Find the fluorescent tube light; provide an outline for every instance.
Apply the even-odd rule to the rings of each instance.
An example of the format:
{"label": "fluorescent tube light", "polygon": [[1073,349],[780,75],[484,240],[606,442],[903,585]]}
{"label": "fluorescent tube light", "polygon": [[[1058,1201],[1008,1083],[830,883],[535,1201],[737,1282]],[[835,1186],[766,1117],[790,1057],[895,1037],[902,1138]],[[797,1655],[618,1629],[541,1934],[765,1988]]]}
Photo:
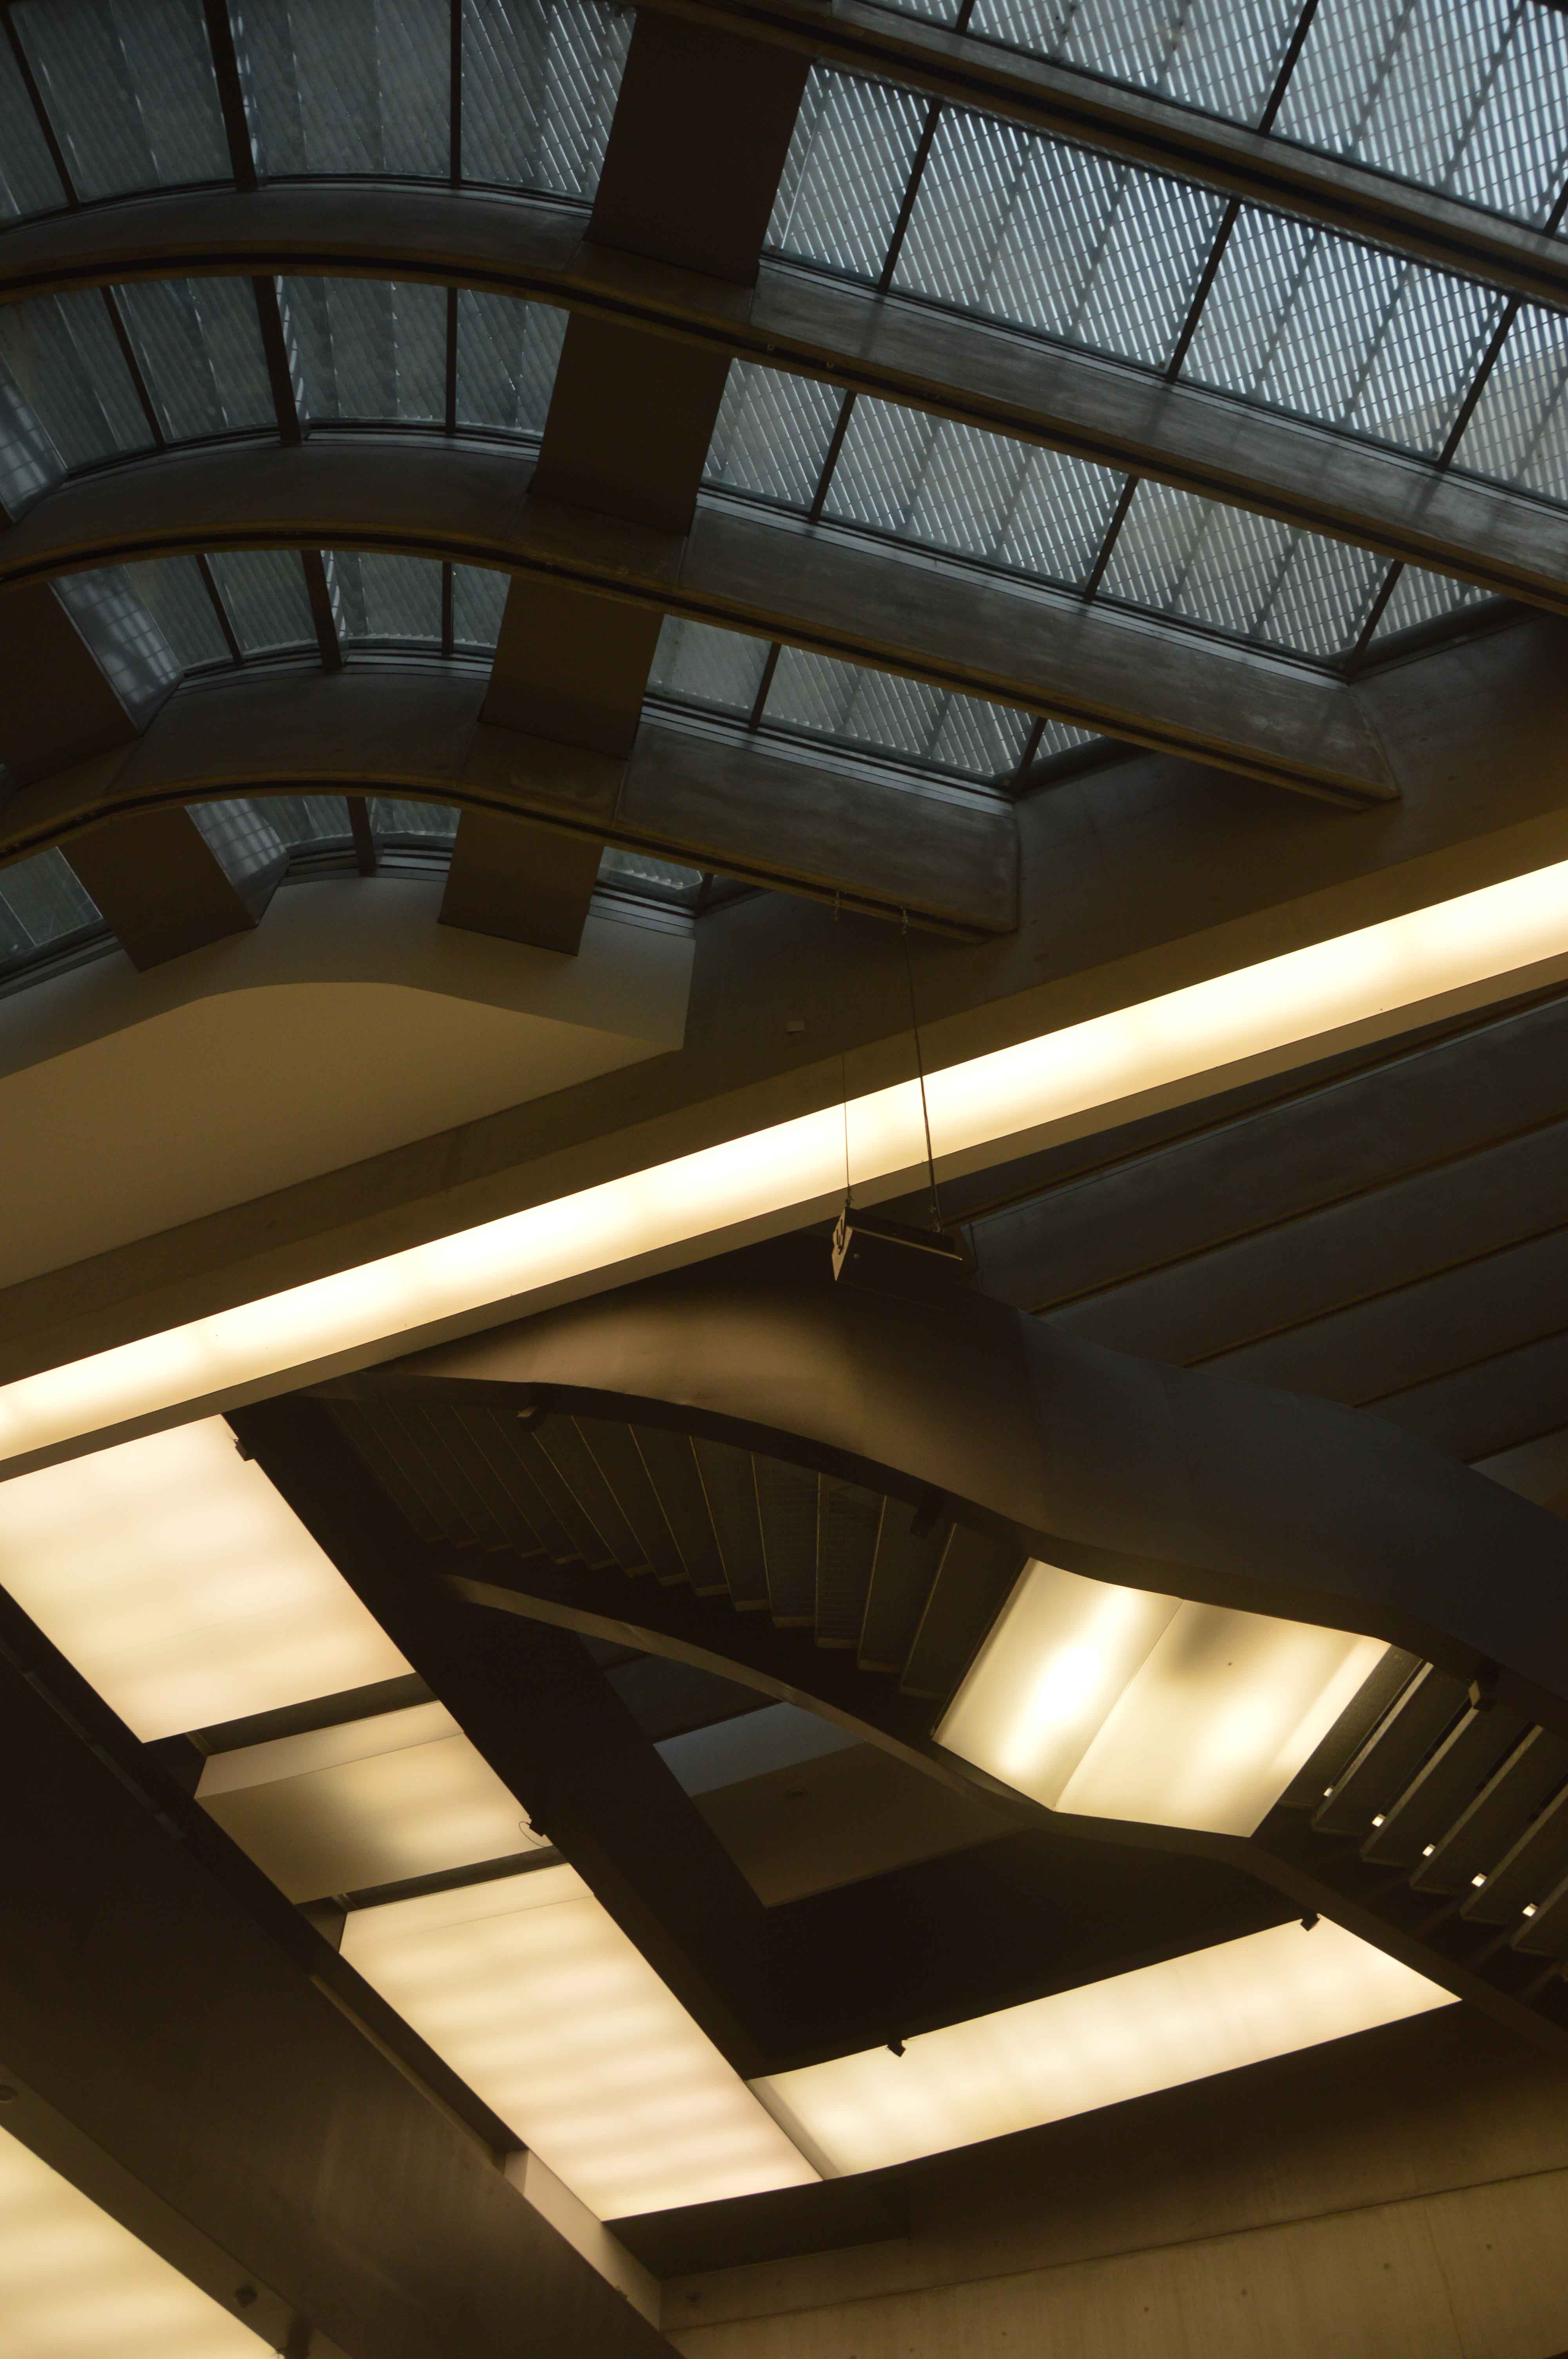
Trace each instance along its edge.
{"label": "fluorescent tube light", "polygon": [[[501,1305],[520,1305],[610,1267],[628,1270],[697,1239],[789,1226],[831,1209],[843,1193],[843,1117],[837,1107],[806,1115],[0,1386],[0,1460],[19,1458],[200,1402],[211,1407],[282,1374],[363,1355],[411,1331],[435,1332]],[[935,1153],[951,1162],[1007,1143],[1013,1151],[1059,1127],[1336,1034],[1392,1028],[1391,1018],[1525,976],[1568,962],[1568,864],[1558,864],[935,1071],[926,1080]],[[917,1085],[911,1082],[854,1099],[849,1110],[854,1179],[863,1192],[892,1191],[925,1162]]]}
{"label": "fluorescent tube light", "polygon": [[250,2331],[12,2136],[0,2132],[0,2341],[7,2359],[258,2359],[262,2347]]}
{"label": "fluorescent tube light", "polygon": [[1253,1832],[1385,1653],[1384,1641],[1108,1584],[1034,1560],[1027,1565],[936,1732],[940,1744],[1051,1809],[1074,1813],[1238,1834]]}
{"label": "fluorescent tube light", "polygon": [[212,1756],[203,1769],[197,1799],[291,1900],[300,1901],[373,1887],[516,1854],[544,1844],[521,1807],[441,1704],[428,1703]]}
{"label": "fluorescent tube light", "polygon": [[341,1952],[600,2220],[814,2181],[818,2176],[568,1865],[537,1867],[497,1881],[349,1912]]}
{"label": "fluorescent tube light", "polygon": [[139,1737],[149,1739],[252,1714],[406,1673],[405,1660],[258,1467],[242,1459],[225,1423],[209,1419],[0,1483],[0,1582]]}
{"label": "fluorescent tube light", "polygon": [[898,2057],[883,2047],[784,2073],[753,2084],[777,2119],[840,2173],[864,2171],[1032,2127],[1240,2067],[1454,2003],[1450,1994],[1325,1919],[1309,1931],[1294,1922],[905,2040]]}

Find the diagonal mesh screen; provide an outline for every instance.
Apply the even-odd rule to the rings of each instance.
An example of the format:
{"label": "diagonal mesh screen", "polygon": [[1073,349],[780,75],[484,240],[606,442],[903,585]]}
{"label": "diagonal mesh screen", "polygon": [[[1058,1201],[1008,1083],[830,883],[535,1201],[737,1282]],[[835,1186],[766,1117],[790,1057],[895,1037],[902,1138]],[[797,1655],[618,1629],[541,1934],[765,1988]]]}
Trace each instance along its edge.
{"label": "diagonal mesh screen", "polygon": [[0,363],[69,469],[148,448],[153,439],[120,346],[103,295],[97,290],[0,307]]}
{"label": "diagonal mesh screen", "polygon": [[417,645],[439,644],[441,634],[441,565],[431,560],[372,552],[336,551],[326,553],[325,562],[340,632],[345,642],[384,641]]}
{"label": "diagonal mesh screen", "polygon": [[275,430],[276,414],[252,289],[248,279],[214,277],[197,280],[160,280],[125,285],[117,299],[165,439],[173,441],[248,429]]}
{"label": "diagonal mesh screen", "polygon": [[1030,734],[1025,714],[936,688],[786,647],[781,653],[764,710],[763,721],[865,750],[972,777],[1011,775]]}
{"label": "diagonal mesh screen", "polygon": [[594,0],[462,0],[462,173],[467,179],[534,189],[588,202],[595,194],[630,37],[631,13],[596,5]]}
{"label": "diagonal mesh screen", "polygon": [[200,0],[21,0],[10,12],[79,198],[89,201],[132,190],[231,179],[231,166]]}
{"label": "diagonal mesh screen", "polygon": [[104,929],[99,911],[60,851],[53,849],[0,869],[0,976],[22,969],[44,956]]}
{"label": "diagonal mesh screen", "polygon": [[297,553],[278,551],[213,552],[209,561],[232,629],[243,654],[250,658],[300,648],[316,649],[317,638],[300,559]]}
{"label": "diagonal mesh screen", "polygon": [[153,618],[184,669],[232,663],[232,654],[196,559],[189,557],[175,557],[133,564],[122,569],[133,592]]}
{"label": "diagonal mesh screen", "polygon": [[457,424],[536,438],[544,429],[568,315],[557,309],[498,295],[463,290],[458,296]]}
{"label": "diagonal mesh screen", "polygon": [[0,222],[54,210],[64,203],[64,193],[20,71],[8,45],[0,40]]}
{"label": "diagonal mesh screen", "polygon": [[295,278],[285,281],[285,298],[297,342],[308,416],[316,422],[350,420],[434,425],[444,421],[446,397],[446,295],[441,288],[356,279]]}
{"label": "diagonal mesh screen", "polygon": [[270,175],[386,175],[446,179],[449,170],[449,13],[445,0],[244,0],[243,30],[265,169]]}
{"label": "diagonal mesh screen", "polygon": [[1545,497],[1568,502],[1568,323],[1562,315],[1525,305],[1513,321],[1483,387],[1455,455],[1455,465]]}

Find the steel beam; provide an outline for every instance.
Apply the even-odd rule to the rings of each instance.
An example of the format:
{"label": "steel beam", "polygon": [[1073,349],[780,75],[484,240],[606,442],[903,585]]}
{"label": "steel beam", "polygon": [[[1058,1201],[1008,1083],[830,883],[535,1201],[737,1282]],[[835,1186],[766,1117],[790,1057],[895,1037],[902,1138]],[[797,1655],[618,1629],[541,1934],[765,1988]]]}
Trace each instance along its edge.
{"label": "steel beam", "polygon": [[9,1609],[0,1657],[0,1773],[27,1808],[7,1811],[0,1836],[6,1906],[0,1912],[0,2060],[22,2096],[8,2119],[69,2173],[86,2156],[88,2190],[277,2348],[319,2351],[323,2359],[446,2359],[456,2347],[475,2359],[654,2359],[670,2347],[507,2182],[493,2154],[393,2057],[308,1959],[338,1963],[296,1916],[287,1941],[205,1864],[211,1837],[125,1731]]}
{"label": "steel beam", "polygon": [[460,804],[472,817],[535,837],[524,853],[539,864],[592,858],[605,841],[887,919],[907,910],[912,922],[972,940],[1010,932],[1018,921],[1019,872],[1016,811],[1001,797],[934,790],[647,721],[626,763],[479,723],[483,682],[471,672],[408,671],[234,676],[186,690],[124,757],[87,764],[13,796],[0,818],[0,862],[60,843],[72,849],[97,826],[236,794],[295,793],[329,785],[352,794],[389,791]]}
{"label": "steel beam", "polygon": [[1556,309],[1568,308],[1568,255],[1562,241],[1359,165],[1320,154],[1153,96],[859,0],[651,0],[651,4],[686,22],[780,44],[838,69],[898,85],[1278,211]]}
{"label": "steel beam", "polygon": [[221,447],[166,453],[50,492],[0,543],[0,582],[38,580],[131,557],[226,547],[371,548],[495,566],[651,619],[670,612],[1061,718],[1088,729],[1355,806],[1394,799],[1388,766],[1350,687],[1320,671],[1153,621],[829,530],[811,530],[724,504],[701,508],[685,538],[526,495],[527,464],[513,453],[399,436],[287,449]]}
{"label": "steel beam", "polygon": [[1463,480],[1323,427],[952,313],[767,264],[749,291],[697,271],[679,271],[582,241],[569,217],[538,201],[386,184],[186,192],[132,200],[0,234],[0,300],[148,275],[316,271],[495,289],[808,376],[982,429],[1002,433],[1326,534],[1559,613],[1568,613],[1568,567],[1559,510],[1498,487]]}

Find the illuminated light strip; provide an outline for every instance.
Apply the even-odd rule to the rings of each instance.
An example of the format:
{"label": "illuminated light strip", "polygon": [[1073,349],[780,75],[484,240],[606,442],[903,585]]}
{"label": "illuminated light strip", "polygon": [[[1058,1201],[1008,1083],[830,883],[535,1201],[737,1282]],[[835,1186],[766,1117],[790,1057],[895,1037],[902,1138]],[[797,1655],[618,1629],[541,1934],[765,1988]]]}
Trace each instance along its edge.
{"label": "illuminated light strip", "polygon": [[1325,1919],[1309,1930],[1293,1922],[907,2039],[900,2055],[883,2047],[763,2079],[752,2085],[789,2135],[838,2174],[864,2171],[1030,2128],[1227,2071],[1455,2003],[1451,1994]]}
{"label": "illuminated light strip", "polygon": [[[114,1429],[135,1429],[189,1406],[231,1400],[273,1378],[363,1354],[412,1331],[438,1330],[488,1309],[522,1308],[543,1292],[718,1234],[795,1223],[831,1208],[843,1189],[843,1121],[838,1107],[799,1117],[24,1378],[0,1388],[0,1461],[23,1460]],[[959,1157],[1316,1038],[1568,958],[1568,863],[1554,864],[935,1071],[927,1079],[934,1149],[941,1159]],[[910,1082],[852,1100],[849,1117],[858,1185],[873,1188],[912,1174],[925,1159],[918,1093]]]}
{"label": "illuminated light strip", "polygon": [[0,2343],[9,2359],[259,2359],[264,2347],[252,2332],[17,2140],[0,2131]]}

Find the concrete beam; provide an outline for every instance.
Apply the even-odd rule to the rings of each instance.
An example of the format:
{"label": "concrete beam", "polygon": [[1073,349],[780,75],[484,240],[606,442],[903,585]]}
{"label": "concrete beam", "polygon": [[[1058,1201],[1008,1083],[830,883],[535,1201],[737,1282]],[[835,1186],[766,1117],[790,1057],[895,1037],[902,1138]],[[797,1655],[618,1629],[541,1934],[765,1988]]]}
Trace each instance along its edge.
{"label": "concrete beam", "polygon": [[1285,212],[1556,309],[1568,308],[1568,257],[1562,240],[1495,217],[1366,167],[1324,155],[1127,88],[860,0],[654,0],[654,5],[690,24],[737,32],[811,55],[836,68],[925,92],[951,105],[972,109]]}
{"label": "concrete beam", "polygon": [[187,690],[125,756],[85,765],[14,797],[0,817],[0,861],[62,843],[75,859],[106,825],[146,825],[206,799],[324,787],[455,802],[494,836],[489,862],[527,861],[541,893],[552,862],[564,863],[568,899],[573,861],[596,867],[604,841],[888,919],[907,910],[913,922],[971,940],[1010,932],[1018,919],[1017,813],[1002,797],[922,788],[648,721],[625,763],[479,723],[483,685],[472,673],[409,670],[233,677]]}
{"label": "concrete beam", "polygon": [[230,190],[196,190],[116,203],[0,234],[0,301],[129,277],[174,273],[323,271],[503,291],[708,350],[807,375],[932,415],[1039,444],[1320,532],[1553,611],[1568,613],[1568,567],[1557,510],[1508,490],[1447,475],[1389,451],[1192,386],[1165,384],[1132,367],[769,264],[748,291],[709,274],[676,269],[581,240],[572,221],[541,201],[394,184],[305,190],[284,184],[245,197]]}
{"label": "concrete beam", "polygon": [[[1217,764],[1265,782],[1356,806],[1392,799],[1390,773],[1350,687],[1323,672],[1158,622],[827,530],[812,530],[725,505],[702,507],[685,538],[528,495],[527,462],[508,451],[396,436],[287,449],[214,448],[165,453],[57,488],[0,542],[0,582],[38,580],[135,556],[230,547],[372,548],[490,565],[563,589],[597,614],[622,609],[643,629],[671,612],[1027,709],[1152,748]],[[568,735],[561,707],[577,694],[566,658],[576,647],[588,668],[589,647],[571,620],[562,625],[562,664],[538,683],[540,735]],[[589,666],[578,686],[590,695]]]}

